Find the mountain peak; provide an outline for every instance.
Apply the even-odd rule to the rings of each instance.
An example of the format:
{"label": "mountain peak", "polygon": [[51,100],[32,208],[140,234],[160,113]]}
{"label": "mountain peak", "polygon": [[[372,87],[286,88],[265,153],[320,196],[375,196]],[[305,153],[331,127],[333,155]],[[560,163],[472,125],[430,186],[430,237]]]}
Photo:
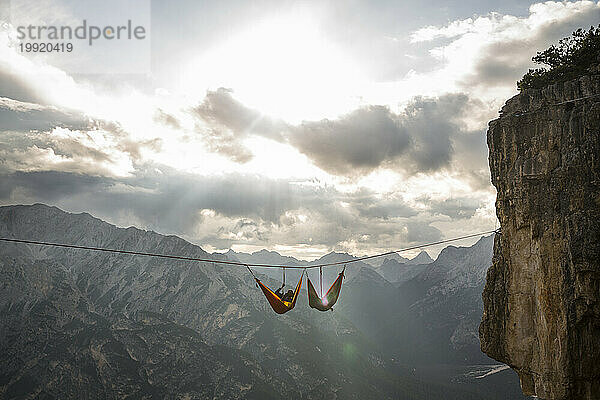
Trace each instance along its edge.
{"label": "mountain peak", "polygon": [[426,251],[421,251],[417,256],[411,259],[406,263],[409,264],[428,264],[433,262],[434,261],[429,255]]}
{"label": "mountain peak", "polygon": [[256,256],[259,255],[272,255],[281,256],[281,254],[275,251],[270,251],[266,249],[262,249],[254,252],[251,254]]}
{"label": "mountain peak", "polygon": [[410,260],[402,256],[395,252],[394,253],[386,255],[387,256],[376,257],[366,260],[366,262],[374,267],[379,268],[389,260],[392,260],[396,262],[401,264],[405,264],[409,263]]}
{"label": "mountain peak", "polygon": [[332,252],[326,254],[318,259],[313,261],[311,264],[315,264],[325,262],[336,262],[349,261],[355,259],[356,257],[346,253],[332,251]]}
{"label": "mountain peak", "polygon": [[11,232],[13,237],[52,242],[62,242],[70,244],[97,247],[121,248],[127,250],[134,249],[149,252],[158,252],[159,247],[164,247],[162,253],[172,252],[189,255],[204,256],[209,255],[202,248],[187,241],[175,235],[166,235],[133,227],[121,228],[95,217],[88,213],[75,213],[64,211],[57,207],[37,203],[32,205],[13,205],[0,207],[0,221],[4,223],[4,228]]}

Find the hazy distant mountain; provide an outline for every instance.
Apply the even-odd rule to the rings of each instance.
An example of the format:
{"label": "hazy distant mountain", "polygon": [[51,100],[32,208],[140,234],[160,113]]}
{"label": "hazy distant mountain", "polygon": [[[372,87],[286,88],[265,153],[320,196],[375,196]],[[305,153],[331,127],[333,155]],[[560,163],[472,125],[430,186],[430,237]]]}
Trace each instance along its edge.
{"label": "hazy distant mountain", "polygon": [[421,251],[417,256],[412,259],[411,259],[406,263],[409,264],[415,265],[418,264],[428,264],[433,262],[434,261],[429,255],[426,251]]}
{"label": "hazy distant mountain", "polygon": [[437,358],[442,362],[456,362],[463,360],[474,362],[487,360],[480,353],[477,329],[482,313],[482,302],[481,295],[485,280],[486,271],[491,264],[493,249],[493,235],[481,239],[472,247],[459,247],[449,246],[442,251],[435,262],[427,265],[413,278],[401,284],[397,289],[398,303],[404,305],[395,309],[378,333],[392,349],[396,349],[398,354],[416,360]]}
{"label": "hazy distant mountain", "polygon": [[[269,251],[264,249],[250,254],[241,252],[236,252],[230,249],[230,250],[224,254],[231,260],[236,260],[244,263],[253,264],[284,265],[302,265],[307,263],[296,259],[297,258],[281,255],[274,251]],[[282,279],[282,273],[280,269],[272,268],[254,268],[257,272],[265,275],[270,278],[278,281]],[[286,275],[286,284],[293,288],[301,273],[301,270],[287,270]]]}
{"label": "hazy distant mountain", "polygon": [[284,256],[274,251],[269,251],[264,249],[250,254],[241,252],[236,252],[230,249],[230,250],[224,254],[233,259],[233,258],[245,263],[258,264],[292,265],[306,264],[306,262],[301,261],[293,257],[288,256]]}
{"label": "hazy distant mountain", "polygon": [[377,270],[385,279],[396,284],[400,284],[412,279],[427,268],[427,264],[415,264],[399,263],[398,261],[391,259],[386,259],[385,261]]}
{"label": "hazy distant mountain", "polygon": [[[399,264],[394,260],[387,261],[391,271],[400,271],[396,277],[400,281],[392,283],[378,274],[382,269],[363,268],[357,279],[347,279],[344,296],[337,310],[350,320],[369,338],[383,347],[390,356],[399,363],[412,365],[416,374],[432,381],[439,377],[444,383],[453,368],[466,368],[475,364],[489,365],[494,363],[479,350],[478,327],[482,312],[481,294],[487,269],[491,264],[493,235],[481,239],[471,247],[449,247],[443,250],[434,262],[424,265]],[[467,380],[469,389],[485,394],[485,398],[523,399],[515,373],[503,371],[486,382],[476,379]],[[452,376],[452,381],[461,382],[463,378]]]}
{"label": "hazy distant mountain", "polygon": [[[345,253],[331,252],[321,257],[310,262],[299,260],[293,257],[283,256],[274,251],[261,250],[250,254],[230,250],[224,254],[229,258],[242,262],[252,264],[293,265],[313,265],[342,262],[356,259],[357,257]],[[325,291],[329,288],[329,284],[336,278],[339,272],[344,268],[343,264],[336,266],[323,268],[324,284]],[[280,282],[282,279],[282,273],[281,269],[275,268],[265,268],[255,267],[254,269],[275,280]],[[370,268],[372,267],[364,262],[357,262],[346,265],[346,278],[352,278],[361,268]],[[286,284],[293,287],[299,278],[302,272],[301,270],[288,269],[286,272]],[[320,282],[318,269],[310,269],[307,272],[318,291]]]}
{"label": "hazy distant mountain", "polygon": [[380,257],[365,260],[365,262],[375,267],[379,267],[383,265],[387,261],[392,260],[400,264],[406,264],[410,265],[421,264],[428,264],[434,261],[433,260],[426,251],[421,251],[417,256],[411,259],[402,256],[396,253]]}
{"label": "hazy distant mountain", "polygon": [[[478,309],[470,304],[464,288],[476,290],[480,282],[479,263],[472,279],[461,248],[454,257],[451,250],[412,280],[397,288],[365,263],[351,263],[336,311],[323,313],[308,308],[304,290],[294,311],[282,316],[273,313],[245,268],[68,249],[0,243],[0,391],[0,397],[75,398],[95,397],[176,398],[345,398],[462,399],[507,398],[504,391],[487,393],[480,380],[459,384],[446,380],[424,384],[413,377],[410,357],[399,363],[397,355],[408,354],[419,339],[412,329],[404,333],[398,327],[412,308],[419,329],[434,329],[445,307],[439,303],[445,298],[456,309],[448,310],[452,324],[443,331],[458,332],[453,339],[436,341],[426,334],[422,343],[438,346],[446,353],[461,352],[453,343],[461,343],[460,317],[469,322]],[[234,255],[212,255],[179,238],[131,228],[118,228],[85,214],[68,214],[54,207],[38,205],[0,207],[0,236],[200,257],[226,258]],[[342,268],[325,268],[324,284],[329,285]],[[322,260],[343,260],[347,255],[332,252]],[[259,257],[278,257],[277,253],[257,252]],[[262,275],[266,283],[274,287],[280,283]],[[467,338],[472,331],[469,324],[464,324]],[[410,282],[411,290],[402,291]]]}
{"label": "hazy distant mountain", "polygon": [[[366,267],[360,281],[347,280],[346,287],[347,291],[339,308],[353,323],[374,340],[381,341],[389,352],[405,359],[420,363],[436,360],[440,362],[482,362],[487,360],[479,350],[477,328],[482,312],[481,291],[485,281],[485,274],[491,262],[493,240],[492,236],[480,239],[474,246],[459,248],[451,246],[443,250],[435,262],[424,265],[413,265],[401,264],[389,259],[383,266],[371,272],[365,280]],[[384,272],[383,277],[375,272]]]}
{"label": "hazy distant mountain", "polygon": [[[429,264],[433,261],[426,251],[422,251],[417,256],[412,259],[408,259],[396,254],[367,260],[357,263],[348,264],[347,269],[347,275],[352,276],[354,272],[363,267],[373,267],[377,268],[377,272],[390,282],[399,283],[403,282],[412,278],[422,271],[425,264]],[[349,261],[358,258],[347,253],[331,252],[315,260],[308,262],[304,261],[288,256],[283,256],[274,251],[261,250],[250,254],[241,252],[236,252],[230,249],[225,255],[231,259],[246,263],[253,264],[290,265],[311,265]],[[261,272],[274,279],[281,279],[281,271],[276,269],[264,269],[258,268]],[[327,279],[335,278],[336,274],[342,269],[344,265],[340,265],[337,269],[332,268],[325,271]],[[293,271],[289,270],[290,282],[294,282],[301,273],[298,271]],[[312,270],[310,274],[311,278],[316,277],[316,271]]]}
{"label": "hazy distant mountain", "polygon": [[357,257],[344,253],[335,252],[331,252],[319,258],[310,262],[311,265],[327,263],[341,262],[353,260]]}

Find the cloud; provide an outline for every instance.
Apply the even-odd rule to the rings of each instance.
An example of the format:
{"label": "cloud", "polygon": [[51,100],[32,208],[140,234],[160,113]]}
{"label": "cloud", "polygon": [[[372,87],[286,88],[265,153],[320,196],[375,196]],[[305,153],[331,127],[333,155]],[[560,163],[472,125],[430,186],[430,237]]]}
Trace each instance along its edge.
{"label": "cloud", "polygon": [[401,196],[395,194],[384,196],[377,196],[376,194],[362,188],[350,196],[350,205],[357,210],[360,216],[370,219],[382,219],[386,220],[400,217],[405,218],[411,217],[417,215],[417,211],[408,205]]}
{"label": "cloud", "polygon": [[202,133],[207,144],[211,150],[224,155],[237,162],[244,163],[252,160],[252,153],[245,146],[242,140],[251,135],[256,135],[279,141],[283,141],[283,134],[289,127],[281,121],[274,120],[258,112],[247,107],[233,97],[230,89],[220,88],[215,91],[208,91],[202,103],[192,110],[193,115],[197,118],[197,130]]}
{"label": "cloud", "polygon": [[373,170],[385,162],[395,159],[406,151],[410,144],[410,138],[395,115],[387,107],[379,106],[369,106],[352,112],[335,120],[325,120],[314,122],[305,122],[300,126],[296,128],[290,138],[292,144],[314,161],[316,165],[328,172],[343,175],[356,175]]}
{"label": "cloud", "polygon": [[[497,109],[515,90],[515,83],[530,66],[535,50],[541,50],[578,27],[596,23],[600,14],[600,4],[592,1],[546,2],[532,5],[525,17],[495,13],[454,21],[442,26],[428,26],[412,32],[411,42],[423,48],[430,46],[428,61],[434,68],[407,74],[403,81],[395,83],[397,92],[411,93],[398,112],[383,105],[366,105],[338,117],[304,122],[293,125],[265,115],[246,106],[234,97],[232,90],[223,88],[208,92],[202,102],[191,111],[197,120],[197,129],[208,149],[241,164],[250,162],[254,156],[252,146],[247,143],[252,136],[259,136],[292,146],[305,156],[315,165],[332,176],[357,179],[382,168],[402,173],[407,177],[443,171],[461,175],[475,189],[489,188],[485,142],[482,135],[488,121],[496,116]],[[420,92],[430,95],[413,96]]]}
{"label": "cloud", "polygon": [[[437,46],[430,49],[430,54],[435,60],[443,62],[442,66],[431,72],[423,74],[415,74],[415,79],[434,83],[455,82],[456,88],[472,94],[471,90],[479,89],[478,96],[485,98],[498,95],[499,87],[504,88],[498,99],[504,100],[507,95],[515,90],[515,82],[533,65],[531,59],[537,51],[541,51],[578,28],[597,24],[600,19],[600,3],[592,1],[560,2],[549,1],[530,5],[528,16],[522,17],[492,13],[487,15],[454,21],[442,26],[428,26],[411,33],[411,42],[417,44],[432,43]],[[492,92],[485,93],[491,88]]]}
{"label": "cloud", "polygon": [[140,158],[140,148],[145,146],[150,147],[158,145],[155,141],[132,141],[117,123],[93,119],[77,111],[61,110],[55,107],[0,97],[0,117],[3,121],[0,133],[3,145],[0,149],[0,172],[21,171],[25,172],[40,171],[54,171],[71,172],[94,175],[125,176],[134,171],[133,162]]}
{"label": "cloud", "polygon": [[5,97],[0,97],[0,117],[2,124],[0,131],[18,131],[41,130],[48,130],[58,126],[80,129],[90,128],[91,120],[82,113],[60,110],[54,107],[41,105],[36,103],[24,102]]}
{"label": "cloud", "polygon": [[425,243],[429,242],[438,241],[443,237],[442,232],[438,229],[431,225],[422,221],[417,221],[413,220],[406,223],[405,228],[405,240],[409,243]]}
{"label": "cloud", "polygon": [[201,104],[194,109],[195,113],[211,126],[229,130],[236,136],[243,136],[252,133],[269,138],[281,140],[283,131],[287,130],[287,125],[281,122],[273,120],[252,109],[248,108],[232,96],[232,90],[223,88],[213,91],[208,91],[204,100]]}
{"label": "cloud", "polygon": [[115,176],[127,176],[134,170],[133,163],[130,155],[113,142],[113,135],[103,130],[95,130],[83,131],[57,127],[48,132],[33,132],[26,135],[22,133],[0,133],[3,143],[0,153],[1,162],[0,171],[7,172],[22,171],[26,172],[41,171],[51,171],[72,172],[92,175]]}
{"label": "cloud", "polygon": [[[294,189],[289,182],[264,179],[254,176],[235,175],[206,177],[177,172],[161,165],[160,169],[149,167],[137,170],[135,175],[130,177],[96,176],[89,179],[93,184],[82,184],[82,176],[90,176],[68,171],[4,171],[3,177],[4,187],[3,196],[4,200],[14,197],[12,192],[30,193],[30,200],[46,201],[51,203],[60,202],[71,205],[82,204],[108,215],[117,210],[124,210],[144,222],[144,226],[151,226],[171,232],[189,232],[193,224],[203,218],[199,211],[207,209],[229,218],[256,218],[271,223],[278,223],[279,217],[287,210],[294,207],[296,197],[290,193],[300,193],[299,189]],[[61,190],[51,190],[57,186]]]}
{"label": "cloud", "polygon": [[200,122],[197,129],[211,149],[237,162],[244,163],[252,158],[251,150],[245,146],[244,139],[254,135],[289,144],[308,157],[316,166],[333,175],[348,177],[364,176],[381,167],[402,172],[410,175],[440,170],[450,165],[453,154],[452,138],[466,129],[459,120],[473,103],[465,94],[447,94],[435,98],[414,97],[400,114],[393,113],[388,107],[374,105],[362,107],[338,118],[315,121],[305,121],[296,126],[263,116],[234,99],[230,90],[220,89],[214,92],[209,92],[201,104],[192,111]]}
{"label": "cloud", "polygon": [[411,100],[401,114],[394,114],[385,106],[371,106],[360,109],[334,120],[324,120],[316,122],[306,122],[295,129],[289,140],[295,146],[318,166],[328,172],[336,175],[349,176],[365,175],[380,167],[403,172],[408,175],[436,171],[449,166],[453,153],[452,138],[460,133],[464,128],[459,121],[469,105],[468,97],[461,94],[448,94],[436,98],[416,97]]}
{"label": "cloud", "polygon": [[432,99],[418,97],[410,102],[403,114],[403,124],[413,139],[414,146],[406,159],[409,163],[404,169],[414,173],[435,171],[449,165],[453,152],[451,137],[455,136],[462,130],[458,122],[463,114],[468,103],[467,96],[460,94],[451,94]]}
{"label": "cloud", "polygon": [[[43,100],[30,85],[24,77],[10,71],[6,70],[6,66],[0,61],[0,88],[2,88],[1,95],[10,98],[25,102],[41,103]],[[0,39],[0,47],[3,45]]]}
{"label": "cloud", "polygon": [[397,194],[382,196],[364,189],[348,193],[341,192],[330,186],[318,185],[239,174],[205,177],[183,173],[160,166],[148,165],[129,177],[94,176],[72,172],[48,171],[17,171],[0,173],[0,200],[3,204],[42,202],[76,212],[85,211],[121,226],[132,225],[165,233],[175,233],[202,244],[208,244],[215,248],[228,248],[234,244],[269,248],[275,244],[286,246],[321,246],[324,250],[340,249],[361,253],[381,246],[394,248],[422,239],[439,237],[439,230],[429,225],[435,220],[430,213],[414,209]]}
{"label": "cloud", "polygon": [[114,181],[110,178],[72,173],[53,171],[43,171],[29,172],[17,171],[9,173],[3,172],[0,176],[0,198],[5,202],[28,203],[36,201],[44,201],[52,204],[64,199],[83,193],[98,193],[107,189]]}
{"label": "cloud", "polygon": [[[74,211],[86,211],[120,225],[135,225],[167,233],[174,233],[212,247],[225,248],[235,244],[248,246],[335,249],[359,254],[435,240],[469,227],[477,230],[493,212],[492,205],[484,128],[504,94],[497,95],[497,87],[514,89],[514,81],[527,68],[534,47],[540,47],[596,16],[589,2],[570,3],[542,3],[525,19],[495,14],[458,21],[412,35],[423,51],[415,52],[423,68],[407,76],[408,90],[386,90],[378,100],[337,117],[333,114],[327,119],[290,123],[265,115],[239,101],[230,89],[211,90],[193,106],[167,95],[148,96],[128,88],[106,94],[49,66],[28,62],[0,48],[0,85],[8,98],[0,101],[0,117],[3,121],[0,155],[0,198],[3,203],[43,201]],[[83,114],[49,106],[43,101],[96,113],[94,117],[119,121],[90,120]],[[287,164],[278,180],[268,171]],[[425,61],[420,57],[426,46],[433,47]],[[289,153],[301,160],[290,169]],[[313,175],[328,183],[312,181]],[[270,156],[271,149],[284,150]],[[262,166],[261,149],[267,159]],[[278,142],[270,148],[268,140]],[[138,112],[127,108],[131,103]]]}
{"label": "cloud", "polygon": [[439,214],[447,216],[454,220],[468,219],[474,216],[476,211],[481,207],[481,203],[478,199],[466,197],[462,197],[460,198],[449,198],[442,200],[427,198],[420,200],[425,204],[426,204],[429,210],[433,214]]}
{"label": "cloud", "polygon": [[170,114],[159,108],[158,108],[155,113],[154,117],[154,121],[170,127],[174,129],[181,129],[182,127],[180,123],[176,117]]}
{"label": "cloud", "polygon": [[469,184],[473,191],[478,190],[490,190],[491,177],[488,162],[488,151],[486,139],[486,131],[482,129],[481,130],[463,131],[459,134],[452,137],[454,152],[451,169],[455,175],[460,176],[463,181]]}

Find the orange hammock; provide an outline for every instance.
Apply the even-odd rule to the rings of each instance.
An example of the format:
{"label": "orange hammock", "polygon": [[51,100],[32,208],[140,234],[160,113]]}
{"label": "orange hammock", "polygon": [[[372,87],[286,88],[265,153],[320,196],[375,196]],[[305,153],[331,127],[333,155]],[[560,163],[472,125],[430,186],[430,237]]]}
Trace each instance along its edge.
{"label": "orange hammock", "polygon": [[256,282],[259,286],[273,309],[277,314],[283,314],[289,311],[294,308],[301,286],[304,274],[304,270],[294,290],[293,298],[291,302],[286,301],[282,301],[274,292],[265,285],[257,278],[252,274]]}
{"label": "orange hammock", "polygon": [[[307,274],[307,278],[308,296],[309,306],[316,309],[320,311],[326,311],[332,309],[333,305],[337,302],[339,295],[341,291],[342,282],[344,275],[345,267],[340,273],[337,278],[324,296],[320,297],[317,293]],[[321,283],[321,291],[322,289],[322,269],[320,269]]]}

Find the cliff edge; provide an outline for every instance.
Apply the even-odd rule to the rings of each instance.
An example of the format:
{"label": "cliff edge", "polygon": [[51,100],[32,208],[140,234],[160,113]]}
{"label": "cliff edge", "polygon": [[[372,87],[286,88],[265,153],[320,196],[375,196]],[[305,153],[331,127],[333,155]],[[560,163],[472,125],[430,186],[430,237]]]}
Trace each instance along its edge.
{"label": "cliff edge", "polygon": [[493,263],[488,271],[486,284],[483,294],[484,312],[479,331],[482,351],[491,357],[511,366],[519,375],[524,393],[546,399],[600,399],[600,76],[597,66],[579,79],[549,86],[540,90],[527,90],[507,101],[498,119],[490,122],[487,136],[492,183],[497,189],[496,211],[501,224],[501,234],[495,237]]}

